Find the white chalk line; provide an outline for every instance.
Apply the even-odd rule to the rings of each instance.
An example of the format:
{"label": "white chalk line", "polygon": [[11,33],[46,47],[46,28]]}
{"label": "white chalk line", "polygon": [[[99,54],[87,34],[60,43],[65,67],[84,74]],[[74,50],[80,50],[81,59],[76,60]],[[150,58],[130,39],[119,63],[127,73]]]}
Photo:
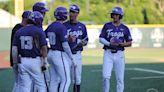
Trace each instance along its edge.
{"label": "white chalk line", "polygon": [[142,68],[134,68],[134,70],[144,72],[154,73],[157,74],[161,74],[161,76],[154,76],[140,77],[135,77],[129,78],[135,80],[148,79],[155,79],[164,78],[164,72],[162,71],[155,70]]}
{"label": "white chalk line", "polygon": [[135,80],[148,79],[155,79],[164,78],[164,76],[150,76],[146,77],[133,77],[129,79]]}
{"label": "white chalk line", "polygon": [[[155,70],[151,69],[139,68],[127,68],[124,70],[132,70],[144,72],[153,73],[157,74],[161,74],[161,76],[154,76],[140,77],[135,77],[129,78],[134,80],[145,79],[155,79],[164,78],[164,72],[162,71]],[[91,70],[91,72],[100,72],[103,70],[99,69],[95,69],[97,70]]]}

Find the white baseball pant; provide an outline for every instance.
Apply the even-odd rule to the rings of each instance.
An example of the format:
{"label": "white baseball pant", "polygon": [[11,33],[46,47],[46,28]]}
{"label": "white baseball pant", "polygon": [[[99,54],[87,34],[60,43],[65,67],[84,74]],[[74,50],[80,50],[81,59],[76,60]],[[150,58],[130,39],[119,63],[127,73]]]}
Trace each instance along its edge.
{"label": "white baseball pant", "polygon": [[124,51],[117,51],[117,53],[111,53],[111,50],[104,50],[103,63],[102,76],[103,74],[103,92],[109,92],[110,88],[110,81],[112,70],[113,69],[114,69],[116,78],[116,83],[117,81],[116,85],[117,83],[116,88],[117,92],[123,92],[124,88],[124,72],[125,68],[124,57]]}
{"label": "white baseball pant", "polygon": [[20,81],[20,75],[17,69],[16,70],[16,66],[13,66],[13,70],[15,78],[15,81],[14,86],[12,92],[21,92],[19,91],[20,85],[19,87]]}
{"label": "white baseball pant", "polygon": [[20,92],[28,92],[32,91],[30,90],[31,88],[31,81],[33,81],[32,83],[34,83],[34,85],[35,85],[38,92],[47,92],[46,89],[46,87],[44,79],[43,73],[41,69],[41,67],[43,64],[43,63],[40,58],[41,57],[34,58],[22,57],[21,60],[21,64],[19,64],[19,68],[20,78],[21,82],[20,80]]}
{"label": "white baseball pant", "polygon": [[58,86],[59,82],[60,84],[59,92],[68,92],[71,81],[70,78],[70,71],[69,62],[67,56],[68,55],[64,52],[56,50],[49,50],[48,55],[48,61],[50,65],[50,92],[58,92]]}
{"label": "white baseball pant", "polygon": [[[77,51],[77,53],[76,54],[73,54],[74,61],[76,63],[76,67],[75,66],[73,66],[73,63],[71,67],[71,73],[72,73],[72,81],[73,81],[73,83],[75,83],[76,85],[80,85],[81,84],[81,72],[82,72],[82,55],[81,55],[81,51]],[[75,79],[75,78],[77,78]],[[75,82],[76,82],[76,83]]]}

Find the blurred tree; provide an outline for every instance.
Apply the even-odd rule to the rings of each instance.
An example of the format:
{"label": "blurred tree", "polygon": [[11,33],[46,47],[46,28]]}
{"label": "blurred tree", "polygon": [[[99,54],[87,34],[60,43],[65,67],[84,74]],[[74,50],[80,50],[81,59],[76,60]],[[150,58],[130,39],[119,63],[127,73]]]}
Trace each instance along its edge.
{"label": "blurred tree", "polygon": [[[34,4],[36,2],[36,0],[24,0],[24,4],[25,10],[32,10],[32,7]],[[37,1],[41,1],[42,0],[37,0]]]}
{"label": "blurred tree", "polygon": [[0,8],[1,8],[11,13],[12,14],[14,14],[14,0],[9,0],[5,2],[0,2]]}
{"label": "blurred tree", "polygon": [[121,3],[121,0],[117,0],[117,3]]}
{"label": "blurred tree", "polygon": [[[70,4],[77,4],[81,7],[80,8],[79,20],[89,24],[102,24],[110,19],[109,13],[114,6],[119,6],[123,7],[124,11],[125,11],[125,15],[123,19],[124,22],[129,24],[133,23],[138,24],[148,23],[152,24],[159,23],[164,23],[164,0],[24,0],[25,10],[32,10],[32,8],[33,4],[37,1],[44,1],[49,9],[49,12],[47,12],[44,20],[44,24],[48,24],[54,21],[54,9],[58,6],[64,6],[69,8]],[[0,8],[1,8],[11,13],[12,14],[14,14],[14,0],[9,0],[5,2],[0,2]]]}
{"label": "blurred tree", "polygon": [[146,9],[143,9],[142,11],[144,18],[144,24],[149,24],[148,17],[147,18],[147,13]]}
{"label": "blurred tree", "polygon": [[130,5],[132,6],[134,2],[134,0],[130,0]]}
{"label": "blurred tree", "polygon": [[158,7],[161,12],[164,12],[164,0],[155,0],[156,3]]}

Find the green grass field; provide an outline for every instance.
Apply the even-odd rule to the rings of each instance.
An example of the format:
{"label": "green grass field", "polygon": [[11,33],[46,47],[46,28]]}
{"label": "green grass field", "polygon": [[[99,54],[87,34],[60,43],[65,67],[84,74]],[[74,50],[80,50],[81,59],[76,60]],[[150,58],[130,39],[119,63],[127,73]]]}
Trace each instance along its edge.
{"label": "green grass field", "polygon": [[[125,80],[125,91],[123,92],[164,92],[164,49],[146,48],[127,48],[125,52],[126,61]],[[82,85],[81,92],[102,92],[102,79],[101,74],[102,62],[103,50],[101,49],[85,49],[85,51],[83,53],[83,66],[82,81]],[[14,80],[12,69],[1,69],[0,72],[0,92],[11,92]],[[112,74],[111,83],[111,88],[110,92],[116,92],[115,89],[116,84],[115,81],[114,73]],[[72,92],[72,90],[69,91]]]}

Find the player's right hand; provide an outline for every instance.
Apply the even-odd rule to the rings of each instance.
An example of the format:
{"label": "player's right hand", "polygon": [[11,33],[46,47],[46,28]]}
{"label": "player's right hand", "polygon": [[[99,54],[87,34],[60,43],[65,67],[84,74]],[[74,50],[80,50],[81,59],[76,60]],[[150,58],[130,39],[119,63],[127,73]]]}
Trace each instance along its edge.
{"label": "player's right hand", "polygon": [[13,64],[13,66],[12,66],[15,71],[18,71],[18,64]]}
{"label": "player's right hand", "polygon": [[43,66],[41,67],[42,71],[43,71],[47,70],[50,66],[47,60],[47,59],[46,57],[43,61]]}
{"label": "player's right hand", "polygon": [[110,43],[111,46],[114,46],[116,47],[120,44],[116,43]]}
{"label": "player's right hand", "polygon": [[70,42],[71,43],[76,41],[76,37],[71,35],[69,35],[68,38],[68,42]]}
{"label": "player's right hand", "polygon": [[49,64],[45,64],[41,67],[42,71],[48,70],[48,69],[50,65]]}
{"label": "player's right hand", "polygon": [[72,58],[71,61],[72,59],[72,63],[75,68],[77,65],[76,61]]}
{"label": "player's right hand", "polygon": [[87,41],[83,40],[81,42],[82,46],[83,46],[87,45]]}

